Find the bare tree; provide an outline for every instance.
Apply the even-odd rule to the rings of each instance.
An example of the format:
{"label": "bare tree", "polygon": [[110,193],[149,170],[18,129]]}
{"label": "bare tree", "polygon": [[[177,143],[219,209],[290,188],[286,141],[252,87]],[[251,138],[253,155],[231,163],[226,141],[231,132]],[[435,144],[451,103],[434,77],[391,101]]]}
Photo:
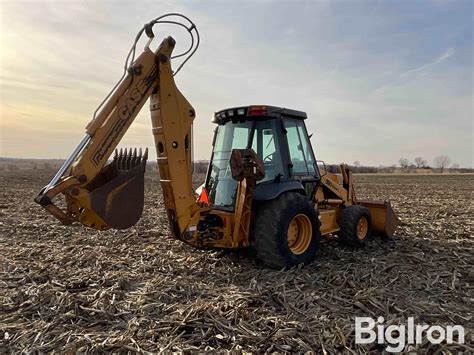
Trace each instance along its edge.
{"label": "bare tree", "polygon": [[446,167],[447,168],[451,162],[451,160],[448,156],[444,155],[442,155],[434,158],[434,163],[435,167],[439,168],[441,173],[445,172],[444,171]]}
{"label": "bare tree", "polygon": [[417,168],[422,168],[426,167],[427,162],[421,157],[416,157],[414,160],[415,164]]}
{"label": "bare tree", "polygon": [[401,167],[403,170],[407,170],[407,169],[409,165],[409,160],[405,158],[400,158],[399,161],[399,163]]}

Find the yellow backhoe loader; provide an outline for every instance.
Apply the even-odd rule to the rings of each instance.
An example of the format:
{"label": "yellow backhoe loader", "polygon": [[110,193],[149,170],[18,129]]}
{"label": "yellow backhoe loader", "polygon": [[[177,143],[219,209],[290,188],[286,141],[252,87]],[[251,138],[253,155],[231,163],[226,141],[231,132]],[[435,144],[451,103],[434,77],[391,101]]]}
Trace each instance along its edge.
{"label": "yellow backhoe loader", "polygon": [[[141,218],[144,201],[144,176],[148,151],[115,149],[146,101],[150,99],[151,118],[164,201],[172,236],[198,248],[236,248],[251,247],[255,249],[257,257],[270,267],[283,268],[310,263],[314,258],[322,235],[337,235],[341,242],[354,246],[362,246],[372,234],[391,237],[398,221],[389,202],[361,201],[356,198],[351,171],[345,165],[341,165],[341,179],[318,166],[305,125],[306,113],[276,106],[256,105],[230,108],[216,112],[213,121],[217,126],[212,144],[213,149],[204,186],[198,195],[192,188],[192,125],[196,115],[194,109],[175,85],[174,76],[194,53],[199,45],[199,34],[195,25],[185,16],[178,14],[168,14],[151,21],[140,30],[126,60],[124,75],[96,111],[82,140],[48,185],[44,187],[35,200],[65,225],[78,221],[88,227],[100,230],[130,228]],[[165,38],[156,50],[152,51],[149,46],[154,37],[153,26],[163,23],[173,23],[186,28],[191,38],[191,46],[186,52],[172,56],[175,43],[172,37]],[[136,45],[143,33],[150,37],[143,51],[135,60]],[[65,196],[66,208],[62,210],[53,200],[59,193]],[[185,58],[173,73],[171,63],[173,58]]]}

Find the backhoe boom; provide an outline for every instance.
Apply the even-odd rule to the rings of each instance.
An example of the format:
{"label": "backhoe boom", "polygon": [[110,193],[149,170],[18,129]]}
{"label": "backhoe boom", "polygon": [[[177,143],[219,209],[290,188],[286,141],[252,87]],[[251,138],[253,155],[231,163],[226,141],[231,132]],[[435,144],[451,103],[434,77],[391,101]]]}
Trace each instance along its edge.
{"label": "backhoe boom", "polygon": [[[124,229],[136,224],[142,213],[143,207],[144,174],[148,152],[142,154],[132,150],[117,152],[112,162],[106,163],[147,100],[151,97],[150,108],[166,209],[175,235],[179,237],[181,231],[185,229],[192,215],[198,210],[191,184],[192,171],[191,152],[192,146],[191,127],[196,113],[175,85],[170,60],[175,43],[172,37],[167,37],[155,52],[151,51],[148,45],[129,68],[127,74],[103,105],[100,111],[86,127],[86,134],[76,149],[64,164],[52,180],[40,193],[35,200],[66,225],[78,221],[87,226],[97,229],[111,228]],[[63,211],[53,203],[53,198],[60,193],[64,193],[68,210]]]}

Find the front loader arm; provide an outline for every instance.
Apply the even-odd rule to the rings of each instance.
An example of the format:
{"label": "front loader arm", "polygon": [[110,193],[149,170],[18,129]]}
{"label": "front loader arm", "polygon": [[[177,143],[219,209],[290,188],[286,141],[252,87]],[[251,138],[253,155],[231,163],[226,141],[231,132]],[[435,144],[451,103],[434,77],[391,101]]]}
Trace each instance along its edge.
{"label": "front loader arm", "polygon": [[[103,105],[101,110],[87,126],[85,135],[76,149],[66,161],[50,183],[42,190],[35,200],[63,223],[68,224],[78,221],[86,226],[98,229],[125,229],[135,224],[141,216],[143,208],[144,180],[147,152],[143,154],[130,150],[117,152],[112,162],[107,164],[109,158],[149,97],[152,96],[151,105],[152,120],[166,208],[173,228],[183,230],[194,212],[198,210],[191,185],[192,168],[191,155],[191,127],[195,115],[193,109],[176,87],[171,68],[170,61],[175,42],[172,38],[168,36],[154,53],[147,45],[145,49],[130,66],[127,74]],[[54,197],[61,193],[65,196],[66,210],[59,208],[53,201]]]}

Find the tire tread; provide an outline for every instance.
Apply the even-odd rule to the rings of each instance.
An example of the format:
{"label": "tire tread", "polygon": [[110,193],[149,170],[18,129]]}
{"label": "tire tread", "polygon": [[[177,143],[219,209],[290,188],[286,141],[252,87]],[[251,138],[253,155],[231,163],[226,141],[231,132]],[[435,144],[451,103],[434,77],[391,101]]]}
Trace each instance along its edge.
{"label": "tire tread", "polygon": [[[342,244],[354,247],[361,247],[365,245],[366,241],[370,238],[372,229],[372,225],[371,218],[369,210],[365,207],[358,205],[353,205],[345,208],[343,213],[339,222],[340,229],[339,236],[339,240]],[[369,224],[369,228],[366,237],[362,240],[358,240],[356,233],[357,224],[359,220],[362,216],[366,216]]]}
{"label": "tire tread", "polygon": [[[257,258],[270,268],[278,269],[287,268],[293,266],[288,264],[288,258],[283,255],[279,243],[279,237],[283,232],[286,239],[286,227],[281,225],[286,215],[299,206],[304,206],[304,203],[310,204],[307,198],[299,193],[295,192],[287,192],[273,200],[261,203],[256,207],[253,231],[254,241],[254,248],[257,254]],[[319,228],[317,228],[317,231],[313,232],[313,238],[317,239],[316,243],[319,243]],[[316,211],[311,207],[315,212],[315,216],[309,216],[310,218],[316,218],[317,227],[319,227],[318,215]],[[306,264],[314,260],[314,256],[304,264]]]}

